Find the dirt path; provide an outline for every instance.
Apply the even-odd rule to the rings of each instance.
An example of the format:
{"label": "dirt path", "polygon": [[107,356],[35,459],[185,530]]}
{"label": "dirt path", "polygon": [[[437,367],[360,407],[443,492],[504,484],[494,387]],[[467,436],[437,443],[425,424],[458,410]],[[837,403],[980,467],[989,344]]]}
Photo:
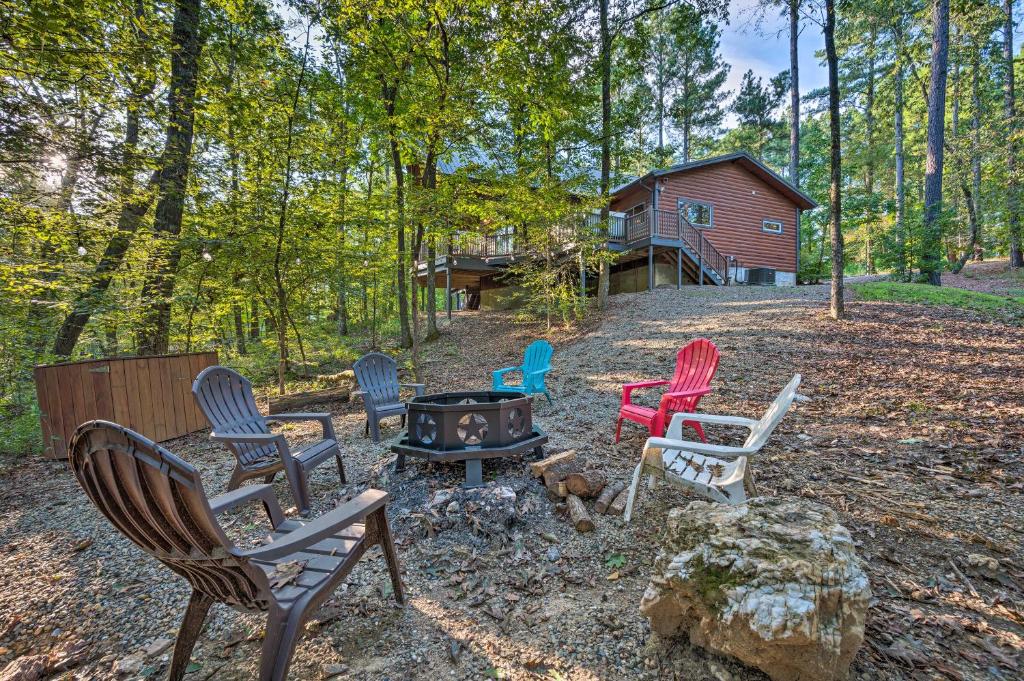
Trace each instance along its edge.
{"label": "dirt path", "polygon": [[[836,325],[824,316],[827,291],[822,287],[690,289],[615,296],[605,320],[582,332],[552,337],[557,350],[550,385],[557,402],[535,406],[535,416],[551,434],[551,447],[574,448],[613,478],[627,479],[641,449],[645,433],[627,424],[621,445],[611,445],[621,383],[670,373],[677,348],[697,335],[713,339],[723,354],[713,393],[700,404],[703,411],[757,416],[794,372],[805,376],[801,392],[812,398],[787,417],[754,466],[762,493],[808,496],[839,510],[867,563],[875,597],[865,645],[854,663],[854,678],[1019,678],[1024,634],[1024,503],[1024,414],[1020,330],[942,308],[852,302],[851,320]],[[597,531],[581,536],[559,518],[523,465],[511,462],[485,467],[485,478],[516,491],[518,519],[510,528],[494,528],[468,505],[453,511],[428,503],[458,489],[461,468],[412,465],[400,476],[391,472],[388,448],[363,439],[360,412],[352,405],[333,405],[352,484],[340,490],[329,466],[315,472],[312,492],[319,512],[371,485],[386,488],[411,602],[403,611],[382,597],[387,577],[374,551],[324,608],[297,649],[291,678],[412,679],[542,678],[601,679],[763,679],[759,674],[680,643],[655,643],[637,609],[666,510],[686,497],[665,487],[645,495],[633,525],[596,515]],[[71,636],[86,639],[90,653],[79,678],[113,678],[112,663],[173,632],[188,595],[185,586],[111,532],[58,464],[32,461],[0,478],[0,622],[0,666],[20,654],[46,651]],[[429,389],[487,388],[490,369],[511,364],[540,329],[514,325],[508,315],[463,313],[424,354]],[[253,679],[262,619],[217,606],[198,649],[190,679]],[[199,467],[212,494],[223,488],[231,468],[227,455],[197,434],[168,444]],[[238,537],[257,534],[260,516],[248,510],[229,517],[229,532]],[[973,553],[996,559],[992,573],[972,572],[966,558]],[[285,485],[277,482],[278,498],[288,500]],[[157,657],[143,671],[156,674]]]}

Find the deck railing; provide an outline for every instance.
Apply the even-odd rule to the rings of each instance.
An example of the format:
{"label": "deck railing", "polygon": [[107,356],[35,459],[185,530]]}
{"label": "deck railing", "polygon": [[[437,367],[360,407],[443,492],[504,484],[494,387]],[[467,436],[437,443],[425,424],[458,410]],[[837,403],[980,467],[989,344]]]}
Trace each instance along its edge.
{"label": "deck railing", "polygon": [[[694,228],[687,219],[676,211],[648,210],[627,216],[611,214],[607,223],[607,241],[629,245],[652,237],[680,243],[689,250],[702,266],[714,272],[724,281],[728,278],[728,260],[710,243],[701,230]],[[484,258],[495,258],[524,255],[530,251],[530,242],[520,233],[503,231],[494,234],[464,233],[456,236],[452,241],[450,254]],[[556,226],[552,234],[559,246],[567,247],[579,238],[579,222]],[[605,227],[598,210],[581,215],[585,225],[596,233]]]}
{"label": "deck railing", "polygon": [[682,242],[698,260],[698,264],[714,272],[725,281],[728,274],[728,259],[710,243],[701,230],[696,228],[678,211],[646,210],[629,216],[625,220],[626,244],[653,237],[671,241]]}

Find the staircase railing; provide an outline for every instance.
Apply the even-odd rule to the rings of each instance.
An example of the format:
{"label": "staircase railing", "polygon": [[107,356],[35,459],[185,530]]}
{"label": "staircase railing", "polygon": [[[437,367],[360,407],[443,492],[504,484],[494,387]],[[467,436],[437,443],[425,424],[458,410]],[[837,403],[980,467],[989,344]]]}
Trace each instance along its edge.
{"label": "staircase railing", "polygon": [[699,260],[698,264],[716,273],[724,284],[728,279],[728,259],[715,248],[705,236],[701,230],[695,228],[681,213],[678,219],[680,239],[695,253]]}

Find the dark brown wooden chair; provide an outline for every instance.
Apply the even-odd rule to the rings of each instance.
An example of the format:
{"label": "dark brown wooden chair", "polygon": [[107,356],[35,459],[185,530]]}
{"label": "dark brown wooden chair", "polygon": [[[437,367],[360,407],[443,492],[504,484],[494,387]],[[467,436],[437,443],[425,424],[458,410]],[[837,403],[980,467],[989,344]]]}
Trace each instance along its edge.
{"label": "dark brown wooden chair", "polygon": [[[379,543],[389,569],[396,601],[405,604],[399,566],[386,515],[387,492],[372,489],[312,521],[285,520],[269,484],[251,485],[207,500],[197,469],[157,444],[126,428],[106,421],[90,421],[77,428],[69,447],[70,466],[88,497],[121,533],[190,583],[193,590],[175,644],[168,679],[181,681],[210,606],[217,600],[241,612],[266,611],[268,618],[260,665],[260,681],[283,681],[287,676],[293,651],[308,615],[328,598],[369,548]],[[272,526],[268,544],[249,550],[241,550],[226,536],[216,519],[219,514],[255,500],[263,504]],[[305,563],[292,582],[272,587],[277,566],[294,561]]]}
{"label": "dark brown wooden chair", "polygon": [[[310,512],[307,472],[331,458],[335,458],[342,484],[347,481],[330,413],[306,413],[278,414],[267,417],[262,416],[255,402],[250,381],[231,369],[221,366],[212,366],[203,370],[193,382],[192,391],[198,405],[212,427],[211,439],[224,444],[236,457],[236,466],[229,481],[228,490],[236,489],[247,479],[259,477],[269,484],[278,471],[284,470],[300,513],[305,516]],[[320,421],[323,429],[322,440],[302,447],[292,452],[283,435],[271,433],[267,425],[268,421],[312,421]]]}

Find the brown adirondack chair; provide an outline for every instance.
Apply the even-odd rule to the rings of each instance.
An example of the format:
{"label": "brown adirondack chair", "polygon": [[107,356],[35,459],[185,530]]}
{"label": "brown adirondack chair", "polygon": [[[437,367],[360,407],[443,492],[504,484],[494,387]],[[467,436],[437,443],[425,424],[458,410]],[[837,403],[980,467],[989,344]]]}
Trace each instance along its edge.
{"label": "brown adirondack chair", "polygon": [[[106,421],[89,421],[78,428],[68,449],[71,468],[88,497],[122,534],[189,582],[193,590],[174,647],[168,679],[180,681],[184,676],[193,649],[211,604],[217,600],[241,612],[266,611],[268,620],[261,656],[259,681],[283,681],[287,676],[293,651],[310,613],[328,598],[369,548],[379,543],[388,566],[396,600],[405,604],[399,566],[385,511],[388,493],[371,489],[312,521],[285,520],[269,484],[250,485],[208,500],[196,469],[169,451],[127,428]],[[216,518],[224,512],[255,500],[263,504],[271,523],[270,543],[248,550],[239,549],[224,533]],[[274,570],[295,560],[305,564],[290,583],[279,584],[282,573]]]}
{"label": "brown adirondack chair", "polygon": [[[238,488],[246,479],[260,477],[270,484],[278,471],[284,470],[300,513],[304,516],[310,512],[307,472],[332,457],[336,460],[341,482],[346,483],[344,468],[330,414],[324,413],[277,414],[267,417],[261,415],[255,402],[250,381],[231,369],[221,366],[212,366],[203,370],[194,381],[192,391],[198,405],[211,425],[211,439],[224,444],[236,456],[236,465],[228,485],[228,491]],[[292,452],[283,435],[270,433],[267,421],[312,421],[320,421],[323,431],[322,440],[302,447]]]}

